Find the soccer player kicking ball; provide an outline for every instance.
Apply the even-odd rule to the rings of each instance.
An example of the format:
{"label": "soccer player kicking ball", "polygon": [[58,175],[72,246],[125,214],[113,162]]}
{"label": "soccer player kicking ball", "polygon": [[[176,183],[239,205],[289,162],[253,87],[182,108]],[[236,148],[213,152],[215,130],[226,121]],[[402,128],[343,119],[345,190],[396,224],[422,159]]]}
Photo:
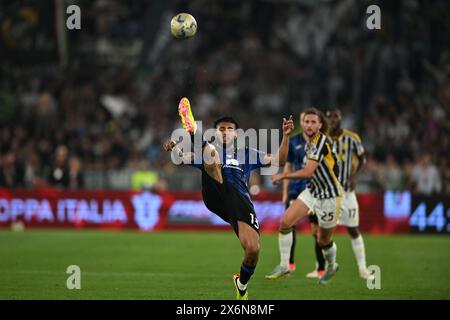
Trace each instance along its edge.
{"label": "soccer player kicking ball", "polygon": [[304,111],[304,128],[308,140],[307,147],[307,162],[305,168],[289,173],[278,173],[272,177],[273,184],[286,179],[310,179],[307,187],[289,207],[282,217],[280,223],[279,244],[281,260],[280,268],[289,269],[289,256],[293,238],[292,227],[301,219],[311,213],[317,216],[319,226],[318,230],[317,241],[322,250],[325,259],[327,263],[325,272],[319,280],[319,284],[327,284],[338,270],[338,265],[336,261],[336,245],[332,239],[339,217],[341,198],[343,194],[343,189],[337,178],[339,174],[336,155],[332,148],[332,143],[326,135],[328,130],[328,125],[323,113],[315,108],[309,108]]}
{"label": "soccer player kicking ball", "polygon": [[[215,121],[214,126],[216,130],[214,144],[202,140],[201,154],[181,151],[172,140],[167,141],[164,146],[165,151],[174,151],[182,159],[184,164],[190,164],[202,171],[202,189],[203,201],[208,209],[230,224],[238,237],[244,252],[244,257],[240,269],[240,273],[233,276],[233,282],[236,289],[236,300],[248,300],[247,286],[258,262],[260,246],[259,239],[259,225],[249,192],[248,186],[251,171],[260,167],[273,165],[278,166],[284,165],[287,157],[289,145],[289,137],[294,127],[292,117],[287,120],[283,118],[283,136],[280,148],[275,155],[265,154],[258,150],[247,147],[238,148],[236,143],[238,124],[232,117],[225,117]],[[188,98],[184,98],[180,101],[178,110],[181,117],[184,129],[190,134],[193,142],[193,135],[198,133]],[[200,161],[193,161],[200,156]]]}

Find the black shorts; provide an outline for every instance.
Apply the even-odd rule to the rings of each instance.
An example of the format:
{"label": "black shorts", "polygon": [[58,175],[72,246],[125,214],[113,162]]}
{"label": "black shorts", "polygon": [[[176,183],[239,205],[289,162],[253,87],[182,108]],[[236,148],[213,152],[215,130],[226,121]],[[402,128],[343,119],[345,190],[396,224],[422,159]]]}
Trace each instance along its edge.
{"label": "black shorts", "polygon": [[235,233],[238,237],[238,225],[237,221],[242,221],[250,226],[259,233],[259,225],[252,202],[224,179],[223,185],[211,177],[202,169],[202,190],[203,200],[207,208],[232,226]]}
{"label": "black shorts", "polygon": [[[314,214],[308,214],[308,219],[310,223],[318,225],[318,219],[316,215]],[[288,198],[288,199],[285,204],[285,208],[287,209],[296,198],[297,200],[298,194],[297,196],[293,195],[289,195]]]}
{"label": "black shorts", "polygon": [[289,195],[287,201],[285,203],[285,209],[286,209],[291,205],[293,201],[297,199],[298,195],[297,196],[293,195]]}

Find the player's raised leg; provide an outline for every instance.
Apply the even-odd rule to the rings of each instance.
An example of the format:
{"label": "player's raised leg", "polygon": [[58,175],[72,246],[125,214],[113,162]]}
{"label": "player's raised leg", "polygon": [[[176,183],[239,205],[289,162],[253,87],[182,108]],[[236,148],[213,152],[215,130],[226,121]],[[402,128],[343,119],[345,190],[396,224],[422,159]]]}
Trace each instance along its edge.
{"label": "player's raised leg", "polygon": [[205,143],[202,150],[204,162],[203,162],[205,170],[209,176],[210,176],[217,181],[222,184],[223,182],[223,178],[222,174],[220,157],[218,152],[214,146],[208,143]]}
{"label": "player's raised leg", "polygon": [[[223,179],[221,171],[220,158],[218,153],[216,149],[212,144],[205,142],[202,143],[203,162],[205,170],[211,177],[220,183],[223,183]],[[187,132],[191,134],[192,143],[194,141],[194,136],[197,132],[197,126],[195,120],[189,100],[185,96],[179,101],[178,111],[182,121],[183,127]]]}
{"label": "player's raised leg", "polygon": [[289,266],[290,251],[293,241],[293,233],[292,228],[297,222],[303,218],[308,215],[309,209],[303,201],[297,198],[289,207],[280,220],[279,241],[280,260],[280,264],[275,267],[273,271],[266,276],[266,278],[271,280],[278,279],[287,275],[290,273]]}
{"label": "player's raised leg", "polygon": [[238,236],[244,251],[244,256],[243,261],[241,265],[240,273],[233,276],[233,281],[236,288],[236,300],[248,300],[248,295],[247,286],[250,279],[253,274],[257,264],[259,257],[260,246],[259,239],[259,234],[251,227],[246,223],[241,221],[237,221],[238,227]]}

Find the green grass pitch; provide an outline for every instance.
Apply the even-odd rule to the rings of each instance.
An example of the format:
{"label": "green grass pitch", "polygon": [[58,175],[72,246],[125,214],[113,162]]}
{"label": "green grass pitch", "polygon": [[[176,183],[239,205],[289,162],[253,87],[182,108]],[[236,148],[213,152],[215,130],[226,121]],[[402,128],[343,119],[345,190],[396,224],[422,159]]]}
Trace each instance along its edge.
{"label": "green grass pitch", "polygon": [[[53,230],[27,230],[23,232],[14,232],[3,230],[0,234],[0,299],[234,299],[235,292],[231,279],[232,274],[239,272],[242,255],[240,244],[232,232],[159,232],[155,233]],[[368,265],[377,264],[381,269],[381,290],[368,290],[365,280],[359,278],[349,238],[345,235],[337,235],[339,272],[327,286],[320,286],[315,279],[306,279],[305,274],[313,269],[314,261],[311,235],[298,236],[296,255],[297,261],[297,271],[289,277],[273,281],[263,278],[279,261],[276,234],[262,234],[260,262],[249,286],[250,299],[450,299],[450,236],[417,236],[407,235],[385,236],[365,236]],[[67,277],[66,270],[69,265],[78,265],[81,269],[81,290],[69,290],[66,286]]]}

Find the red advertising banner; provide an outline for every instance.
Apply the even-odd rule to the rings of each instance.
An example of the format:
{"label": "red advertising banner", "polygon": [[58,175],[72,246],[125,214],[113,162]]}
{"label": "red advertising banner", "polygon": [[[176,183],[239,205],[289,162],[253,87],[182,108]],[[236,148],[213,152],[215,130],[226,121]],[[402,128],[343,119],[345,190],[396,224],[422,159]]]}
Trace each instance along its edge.
{"label": "red advertising banner", "polygon": [[[27,227],[46,227],[121,229],[138,229],[144,231],[149,231],[163,229],[201,229],[232,230],[228,225],[204,206],[200,192],[171,192],[155,193],[146,191],[142,192],[112,191],[61,191],[53,189],[25,190],[0,189],[0,227],[8,227],[20,221]],[[408,219],[409,213],[397,215],[397,213],[402,204],[402,198],[395,197],[387,200],[393,207],[395,214],[391,216],[387,215],[385,200],[386,196],[375,194],[363,194],[358,196],[360,208],[360,227],[363,232],[380,233],[409,232]],[[262,193],[252,199],[262,232],[277,231],[279,220],[284,211],[284,204],[280,201],[281,195],[272,193]],[[307,218],[298,225],[299,230],[308,231],[309,227]]]}

